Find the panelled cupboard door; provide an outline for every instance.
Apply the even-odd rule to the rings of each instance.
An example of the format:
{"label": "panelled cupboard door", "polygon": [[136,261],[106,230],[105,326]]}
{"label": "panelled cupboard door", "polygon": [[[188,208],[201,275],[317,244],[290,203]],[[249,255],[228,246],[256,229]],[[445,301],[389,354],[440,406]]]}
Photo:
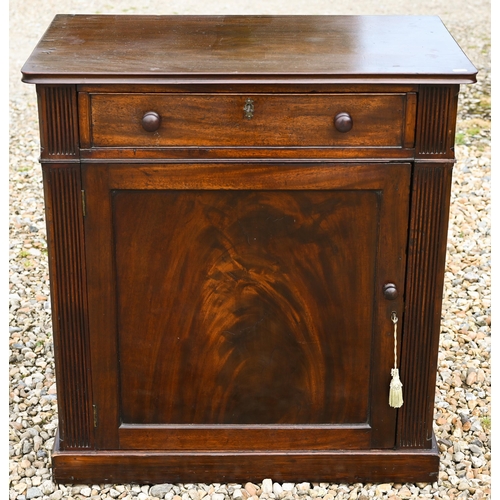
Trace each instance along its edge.
{"label": "panelled cupboard door", "polygon": [[[85,230],[93,388],[93,401],[96,411],[96,448],[111,449],[181,450],[264,450],[272,441],[274,449],[301,450],[388,448],[394,447],[396,411],[388,405],[390,374],[394,361],[393,311],[402,318],[410,165],[402,163],[372,164],[307,163],[295,164],[234,164],[84,164],[82,173],[86,207]],[[392,301],[384,296],[384,285],[392,282],[401,293]]]}

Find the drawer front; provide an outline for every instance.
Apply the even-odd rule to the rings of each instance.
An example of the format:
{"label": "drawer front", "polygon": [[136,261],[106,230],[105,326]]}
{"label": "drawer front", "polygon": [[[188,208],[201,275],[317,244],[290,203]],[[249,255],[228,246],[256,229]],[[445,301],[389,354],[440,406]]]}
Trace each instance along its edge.
{"label": "drawer front", "polygon": [[402,147],[405,143],[407,94],[402,93],[386,94],[325,94],[315,95],[293,94],[126,94],[103,94],[89,95],[90,115],[83,134],[87,139],[89,147],[100,148],[112,147],[129,148],[190,147]]}

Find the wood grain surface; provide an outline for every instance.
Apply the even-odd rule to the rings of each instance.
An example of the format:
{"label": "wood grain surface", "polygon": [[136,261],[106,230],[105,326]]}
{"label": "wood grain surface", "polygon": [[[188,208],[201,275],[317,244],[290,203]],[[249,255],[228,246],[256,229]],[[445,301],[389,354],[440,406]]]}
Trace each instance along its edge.
{"label": "wood grain surface", "polygon": [[476,70],[465,56],[437,16],[152,16],[102,15],[57,15],[22,70],[24,81],[36,83],[147,82],[155,83],[177,79],[232,80],[261,80],[288,77],[295,79],[316,78],[334,81],[434,82],[453,81],[463,83],[475,81]]}
{"label": "wood grain surface", "polygon": [[372,334],[373,307],[371,297],[374,288],[377,235],[381,204],[376,192],[346,192],[187,191],[119,191],[113,196],[118,304],[122,417],[125,423],[363,423],[368,419],[370,349]]}
{"label": "wood grain surface", "polygon": [[[166,94],[139,93],[135,94],[90,94],[90,147],[137,147],[194,146],[198,147],[217,146],[276,146],[393,147],[402,147],[404,142],[406,95],[395,93],[379,94],[347,93],[339,94],[305,95],[292,93],[284,94]],[[157,131],[147,133],[141,122],[144,115],[152,110],[161,117],[161,125]],[[337,130],[334,125],[336,114],[348,112],[353,121],[352,129],[344,133]],[[249,98],[255,111],[250,119],[245,117],[244,106]]]}
{"label": "wood grain surface", "polygon": [[[393,347],[389,317],[394,307],[402,311],[402,297],[388,302],[383,296],[383,284],[389,281],[403,287],[410,170],[408,164],[331,164],[274,165],[223,164],[107,165],[86,164],[84,170],[84,189],[89,192],[86,217],[87,257],[89,265],[89,316],[94,367],[101,375],[94,383],[94,399],[100,409],[98,437],[107,448],[146,446],[155,435],[163,449],[181,447],[211,449],[225,443],[234,450],[247,435],[255,438],[246,449],[264,449],[270,429],[258,426],[275,425],[283,445],[291,449],[302,441],[307,449],[324,449],[325,443],[362,448],[369,444],[378,448],[393,447],[396,412],[386,403]],[[324,442],[317,440],[320,425],[326,426]],[[207,425],[222,425],[211,435]]]}
{"label": "wood grain surface", "polygon": [[200,453],[190,452],[121,451],[89,452],[82,451],[61,453],[57,448],[53,453],[54,473],[57,480],[63,483],[74,483],[76,473],[80,481],[91,483],[95,480],[106,483],[134,482],[138,476],[148,483],[204,481],[208,483],[216,477],[225,482],[260,481],[273,470],[273,480],[278,482],[325,481],[336,481],[348,483],[369,482],[423,482],[432,483],[438,480],[439,456],[435,442],[431,450],[372,450],[352,451],[346,450],[318,452],[281,452],[277,451]]}

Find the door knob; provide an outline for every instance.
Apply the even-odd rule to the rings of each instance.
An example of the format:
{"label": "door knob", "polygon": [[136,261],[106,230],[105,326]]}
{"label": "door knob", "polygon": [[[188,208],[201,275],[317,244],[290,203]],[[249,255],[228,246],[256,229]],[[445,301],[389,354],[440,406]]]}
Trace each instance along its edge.
{"label": "door knob", "polygon": [[384,285],[383,289],[384,297],[388,300],[395,300],[398,296],[398,291],[395,284],[391,283],[388,283]]}

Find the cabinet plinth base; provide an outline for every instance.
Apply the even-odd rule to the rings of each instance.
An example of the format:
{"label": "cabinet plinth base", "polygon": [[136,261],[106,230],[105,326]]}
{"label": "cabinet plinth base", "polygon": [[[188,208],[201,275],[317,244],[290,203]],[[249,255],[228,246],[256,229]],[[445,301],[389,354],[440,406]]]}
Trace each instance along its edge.
{"label": "cabinet plinth base", "polygon": [[52,455],[53,477],[59,483],[72,483],[77,478],[82,483],[127,483],[132,482],[145,483],[212,482],[216,480],[223,482],[261,481],[272,472],[272,479],[279,482],[328,481],[353,483],[358,482],[434,482],[438,480],[439,457],[435,441],[432,449],[376,450],[346,451],[342,450],[314,451],[260,451],[202,452],[109,450],[103,451],[60,451],[57,443]]}

